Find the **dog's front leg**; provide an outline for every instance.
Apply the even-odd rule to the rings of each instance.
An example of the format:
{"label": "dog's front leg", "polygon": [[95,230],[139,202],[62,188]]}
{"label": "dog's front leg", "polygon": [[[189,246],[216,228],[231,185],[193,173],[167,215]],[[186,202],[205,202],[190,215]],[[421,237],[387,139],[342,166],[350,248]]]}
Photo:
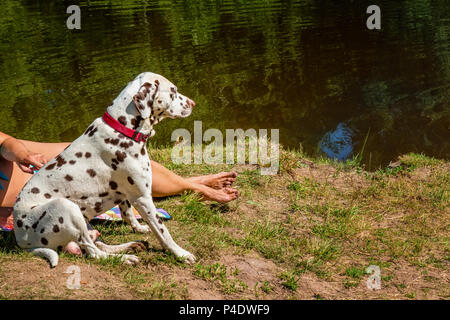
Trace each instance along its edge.
{"label": "dog's front leg", "polygon": [[169,250],[174,253],[176,257],[182,259],[186,260],[186,262],[191,263],[195,263],[195,256],[189,252],[185,250],[175,243],[166,227],[164,225],[161,219],[157,216],[157,212],[151,196],[143,196],[132,202],[133,205],[138,211],[144,220],[150,227],[152,231],[156,236],[159,241],[164,248]]}
{"label": "dog's front leg", "polygon": [[141,225],[136,218],[130,204],[128,200],[122,202],[119,206],[123,220],[127,223],[131,225],[132,229],[136,232],[141,233],[149,233],[150,229],[148,225]]}

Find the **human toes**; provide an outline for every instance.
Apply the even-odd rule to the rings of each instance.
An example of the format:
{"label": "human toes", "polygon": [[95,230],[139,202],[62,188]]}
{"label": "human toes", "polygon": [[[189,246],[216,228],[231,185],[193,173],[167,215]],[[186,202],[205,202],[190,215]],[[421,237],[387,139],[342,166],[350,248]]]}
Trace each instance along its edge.
{"label": "human toes", "polygon": [[237,173],[235,172],[222,172],[218,174],[217,173],[217,178],[220,179],[232,180],[234,181],[236,179],[237,175]]}
{"label": "human toes", "polygon": [[235,199],[235,194],[224,188],[222,189],[216,189],[208,187],[207,187],[202,190],[203,198],[203,200],[218,201],[216,202],[225,203],[231,201]]}
{"label": "human toes", "polygon": [[225,191],[229,194],[233,194],[238,195],[239,193],[237,189],[231,188],[224,188]]}
{"label": "human toes", "polygon": [[231,186],[235,181],[237,176],[237,173],[233,172],[222,172],[218,174],[217,174],[215,178],[215,187],[220,189],[222,188]]}
{"label": "human toes", "polygon": [[223,181],[222,185],[223,183],[223,187],[229,187],[235,182],[235,178],[227,178]]}
{"label": "human toes", "polygon": [[229,201],[235,200],[239,195],[239,191],[233,188],[224,188],[222,189],[228,196]]}

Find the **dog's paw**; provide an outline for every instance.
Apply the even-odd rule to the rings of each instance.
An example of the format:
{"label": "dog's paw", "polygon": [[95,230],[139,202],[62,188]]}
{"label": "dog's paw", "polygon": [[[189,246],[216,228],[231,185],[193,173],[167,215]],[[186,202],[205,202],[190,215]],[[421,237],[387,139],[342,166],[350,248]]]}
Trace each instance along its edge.
{"label": "dog's paw", "polygon": [[196,260],[195,256],[189,252],[185,250],[183,250],[184,252],[178,256],[180,258],[178,259],[184,260],[185,263],[190,264],[194,264]]}
{"label": "dog's paw", "polygon": [[143,251],[147,250],[148,246],[149,245],[141,241],[136,241],[131,244],[129,249],[128,250],[129,252],[132,251],[136,252]]}
{"label": "dog's paw", "polygon": [[185,256],[186,260],[185,260],[187,264],[194,264],[196,260],[196,257],[192,254],[189,254],[186,258]]}
{"label": "dog's paw", "polygon": [[138,264],[140,260],[139,259],[137,256],[127,254],[122,256],[121,261],[125,264],[134,265]]}
{"label": "dog's paw", "polygon": [[139,225],[141,224],[138,225],[134,227],[133,228],[133,229],[135,232],[144,234],[147,233],[151,233],[151,230],[149,226],[147,225]]}

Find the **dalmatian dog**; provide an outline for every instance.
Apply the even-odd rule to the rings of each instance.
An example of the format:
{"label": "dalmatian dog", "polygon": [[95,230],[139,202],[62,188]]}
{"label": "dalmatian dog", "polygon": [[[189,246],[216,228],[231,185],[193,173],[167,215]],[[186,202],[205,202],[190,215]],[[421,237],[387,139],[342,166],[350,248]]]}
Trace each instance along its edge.
{"label": "dalmatian dog", "polygon": [[[54,268],[58,262],[57,250],[61,250],[71,241],[76,242],[91,258],[105,258],[139,247],[139,241],[113,246],[93,241],[88,234],[87,221],[115,206],[119,205],[123,218],[136,232],[152,232],[164,248],[174,253],[177,257],[189,263],[195,262],[195,257],[175,243],[161,219],[157,216],[151,193],[152,176],[150,162],[146,146],[146,138],[154,135],[153,126],[165,118],[182,118],[190,115],[195,104],[192,100],[177,92],[177,87],[161,75],[146,72],[139,75],[125,87],[103,116],[94,120],[87,130],[60,154],[37,172],[27,183],[17,198],[13,211],[15,238],[20,247],[36,255],[47,259]],[[140,261],[136,256],[128,254],[120,254],[122,261],[128,264],[135,264]],[[135,207],[147,225],[141,225],[134,216],[131,205]]]}

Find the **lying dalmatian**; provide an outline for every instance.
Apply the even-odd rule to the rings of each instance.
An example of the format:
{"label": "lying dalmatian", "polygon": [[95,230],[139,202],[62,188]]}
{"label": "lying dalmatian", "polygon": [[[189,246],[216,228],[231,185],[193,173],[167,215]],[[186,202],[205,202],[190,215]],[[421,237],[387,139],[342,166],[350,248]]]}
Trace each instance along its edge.
{"label": "lying dalmatian", "polygon": [[[139,241],[113,246],[97,242],[98,247],[89,236],[87,222],[95,216],[119,204],[123,218],[136,232],[153,232],[163,247],[170,250],[179,258],[191,263],[196,260],[193,255],[176,244],[156,212],[151,193],[151,164],[147,153],[146,139],[154,135],[153,126],[165,118],[186,117],[190,115],[195,104],[192,100],[177,92],[177,87],[161,75],[146,72],[137,76],[119,95],[101,118],[97,118],[84,133],[59,155],[38,171],[23,188],[16,201],[13,212],[15,237],[19,246],[36,255],[47,259],[54,268],[58,262],[57,250],[64,248],[70,241],[75,241],[91,258],[106,258],[142,245]],[[139,259],[133,255],[125,254],[120,256],[124,263],[131,264],[139,263]],[[140,225],[132,212],[131,205],[135,207],[148,225]]]}

